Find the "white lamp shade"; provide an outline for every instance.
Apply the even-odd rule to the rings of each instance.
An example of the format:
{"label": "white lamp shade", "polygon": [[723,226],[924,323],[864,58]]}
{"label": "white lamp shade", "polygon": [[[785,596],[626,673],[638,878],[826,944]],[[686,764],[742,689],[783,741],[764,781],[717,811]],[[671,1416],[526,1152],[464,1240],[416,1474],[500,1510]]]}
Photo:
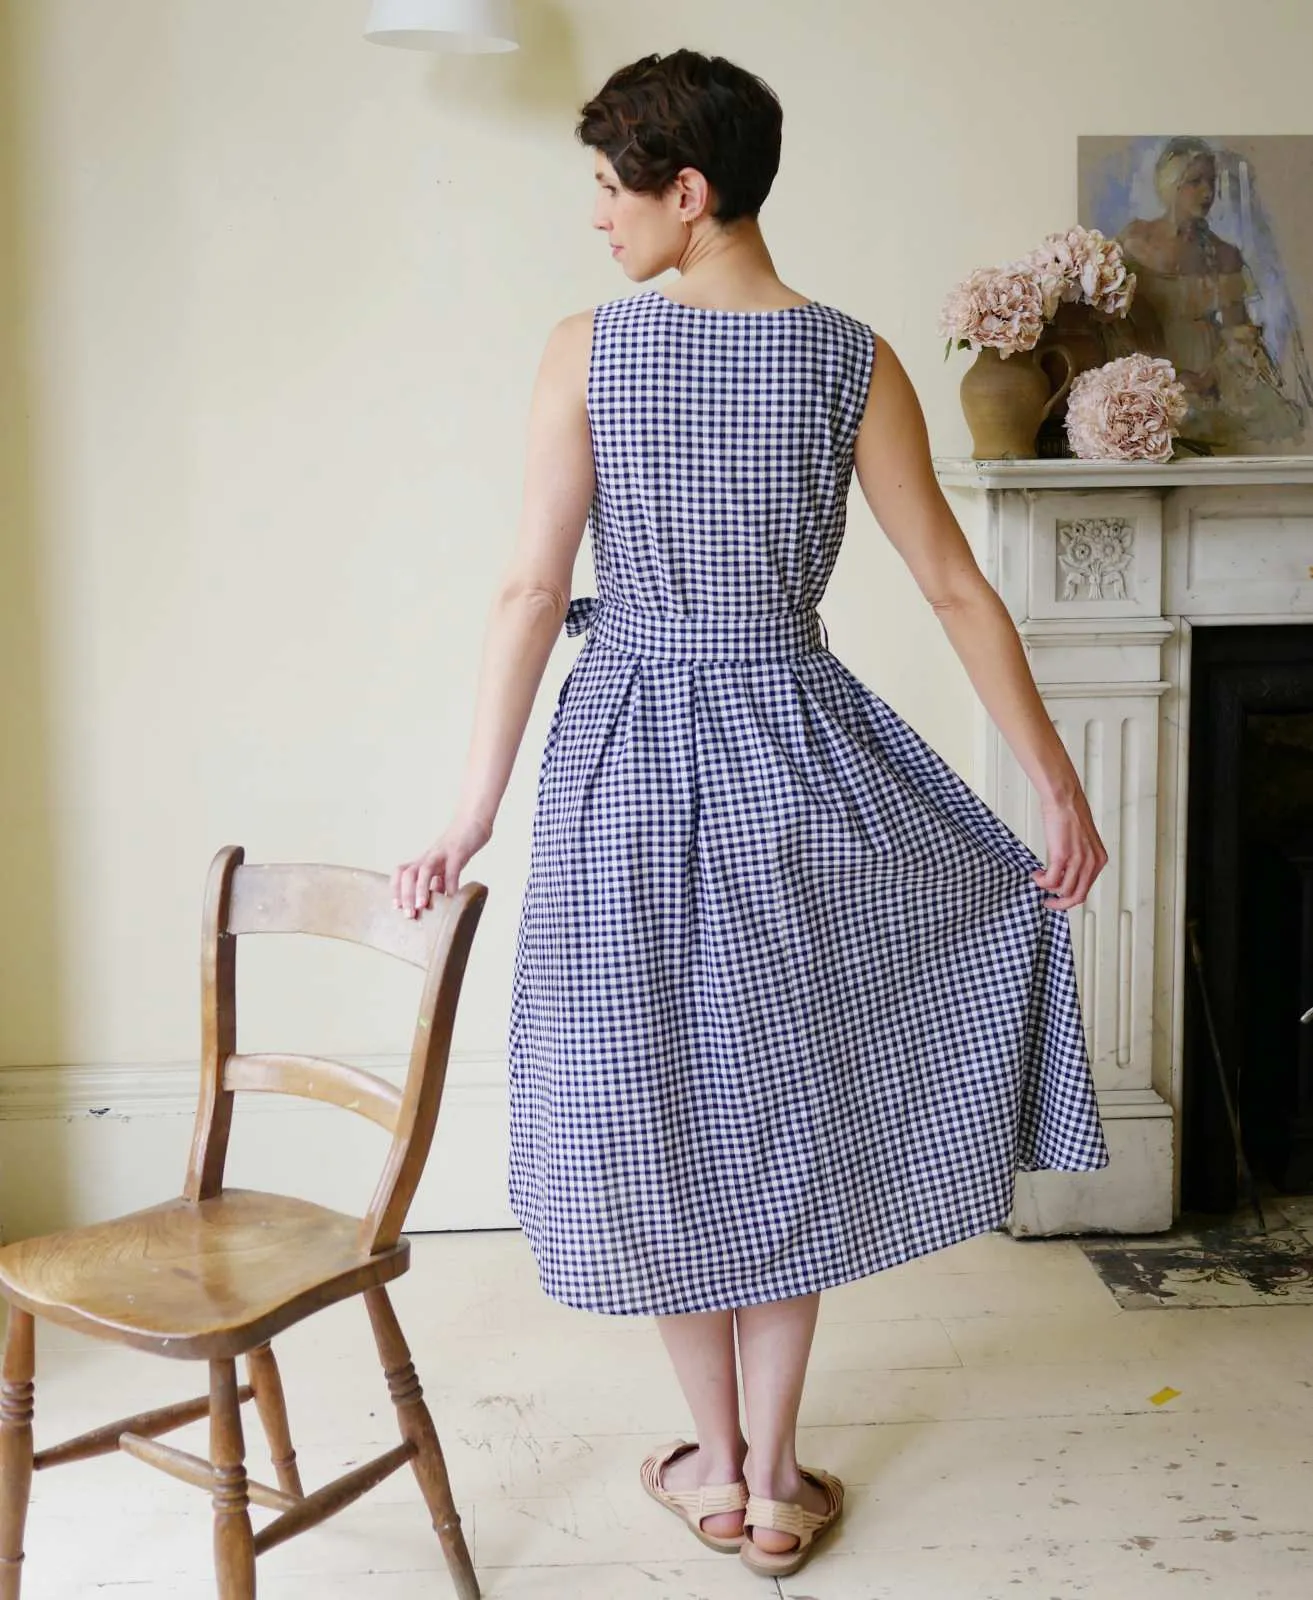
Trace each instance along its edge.
{"label": "white lamp shade", "polygon": [[375,43],[422,50],[461,53],[505,52],[518,48],[513,0],[374,0],[364,36]]}

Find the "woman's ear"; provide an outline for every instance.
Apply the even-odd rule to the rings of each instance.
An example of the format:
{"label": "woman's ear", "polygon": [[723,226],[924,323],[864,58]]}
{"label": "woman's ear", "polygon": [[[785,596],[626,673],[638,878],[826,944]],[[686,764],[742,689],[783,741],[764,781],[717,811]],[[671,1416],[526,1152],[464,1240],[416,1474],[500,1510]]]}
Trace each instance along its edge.
{"label": "woman's ear", "polygon": [[710,213],[710,188],[704,175],[695,168],[686,167],[677,174],[675,181],[678,191],[681,219],[691,223]]}

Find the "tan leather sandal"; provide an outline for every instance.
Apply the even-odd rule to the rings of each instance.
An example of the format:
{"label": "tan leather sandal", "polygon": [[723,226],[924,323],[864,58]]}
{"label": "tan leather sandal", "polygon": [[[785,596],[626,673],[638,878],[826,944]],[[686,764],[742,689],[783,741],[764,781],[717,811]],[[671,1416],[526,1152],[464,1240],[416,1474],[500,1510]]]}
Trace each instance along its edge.
{"label": "tan leather sandal", "polygon": [[696,1443],[677,1440],[645,1459],[639,1471],[643,1487],[651,1497],[680,1517],[703,1544],[721,1553],[738,1552],[743,1544],[743,1534],[727,1537],[714,1535],[704,1530],[701,1523],[708,1517],[746,1511],[749,1499],[746,1483],[741,1480],[731,1485],[714,1485],[688,1490],[671,1490],[662,1486],[661,1477],[666,1467],[681,1456],[698,1448]]}
{"label": "tan leather sandal", "polygon": [[[750,1495],[745,1515],[745,1536],[740,1548],[740,1559],[757,1574],[773,1578],[788,1576],[796,1572],[810,1557],[817,1541],[835,1525],[842,1513],[845,1489],[840,1479],[819,1469],[801,1468],[801,1476],[825,1494],[827,1505],[824,1513],[813,1512],[799,1503],[774,1501]],[[795,1548],[779,1553],[766,1552],[752,1538],[753,1529],[768,1529],[795,1536],[799,1542]]]}

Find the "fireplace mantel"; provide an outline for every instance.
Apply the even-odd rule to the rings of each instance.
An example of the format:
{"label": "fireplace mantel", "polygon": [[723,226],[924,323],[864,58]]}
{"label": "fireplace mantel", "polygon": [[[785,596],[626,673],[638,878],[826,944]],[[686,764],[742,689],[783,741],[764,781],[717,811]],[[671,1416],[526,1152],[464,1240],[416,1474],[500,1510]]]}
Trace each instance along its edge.
{"label": "fireplace mantel", "polygon": [[[1002,596],[1025,642],[1040,691],[1082,777],[1110,859],[1087,904],[1070,915],[1092,1059],[1113,1164],[1099,1174],[1021,1174],[1011,1223],[1014,1233],[1149,1232],[1168,1228],[1179,1207],[1179,1129],[1182,1098],[1182,1011],[1185,974],[1184,891],[1191,640],[1194,628],[1227,624],[1288,624],[1313,621],[1313,456],[1194,458],[1163,464],[1043,460],[1013,461],[937,460],[936,469],[987,575]],[[976,786],[991,805],[1041,856],[1045,847],[1035,795],[1004,742],[982,713],[978,726]]]}
{"label": "fireplace mantel", "polygon": [[1188,457],[1166,463],[1085,461],[1071,459],[982,461],[966,458],[939,458],[936,463],[939,479],[946,487],[987,489],[1034,488],[1059,489],[1230,487],[1261,485],[1313,484],[1313,456],[1247,457]]}

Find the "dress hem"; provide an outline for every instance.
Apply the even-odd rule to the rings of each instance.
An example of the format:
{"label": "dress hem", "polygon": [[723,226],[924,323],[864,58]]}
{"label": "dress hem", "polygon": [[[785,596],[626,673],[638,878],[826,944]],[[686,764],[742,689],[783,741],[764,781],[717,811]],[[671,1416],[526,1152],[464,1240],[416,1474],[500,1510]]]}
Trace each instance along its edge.
{"label": "dress hem", "polygon": [[652,1302],[631,1306],[595,1303],[549,1286],[539,1265],[539,1282],[546,1296],[572,1309],[607,1316],[657,1316],[720,1312],[802,1297],[843,1286],[1003,1227],[1013,1208],[1013,1198],[1010,1194],[1005,1204],[995,1203],[963,1218],[942,1238],[925,1244],[910,1243],[906,1247],[882,1254],[878,1262],[818,1272],[808,1286],[781,1292],[777,1287],[760,1285],[721,1294],[685,1296],[677,1300]]}

